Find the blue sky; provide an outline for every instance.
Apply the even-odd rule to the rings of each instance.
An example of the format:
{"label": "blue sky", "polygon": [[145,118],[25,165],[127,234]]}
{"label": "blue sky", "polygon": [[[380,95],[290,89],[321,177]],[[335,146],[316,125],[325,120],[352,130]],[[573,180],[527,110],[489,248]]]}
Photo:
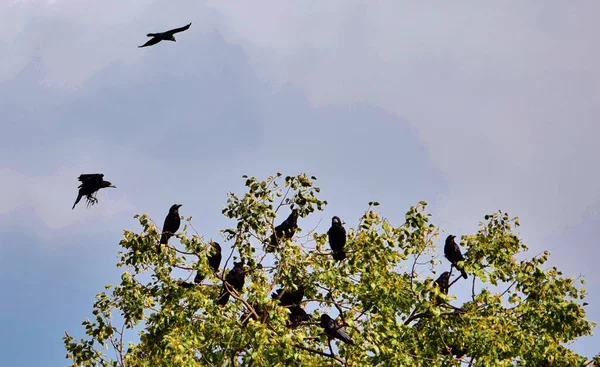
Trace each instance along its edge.
{"label": "blue sky", "polygon": [[[475,231],[484,214],[501,209],[521,218],[520,234],[534,254],[549,248],[552,262],[571,276],[585,275],[589,294],[588,318],[599,322],[600,273],[594,261],[600,254],[595,232],[600,223],[600,177],[595,167],[600,99],[600,55],[593,46],[600,27],[594,19],[600,5],[590,0],[571,4],[543,1],[500,3],[465,1],[433,5],[399,1],[362,2],[356,1],[301,2],[291,6],[281,2],[155,1],[0,1],[0,104],[2,132],[0,139],[0,283],[6,300],[0,305],[0,344],[12,353],[3,353],[3,366],[64,366],[63,331],[76,333],[90,313],[94,297],[106,283],[117,283],[116,255],[123,229],[139,230],[133,215],[146,212],[161,225],[171,203],[182,203],[181,214],[194,216],[194,226],[213,239],[228,223],[220,213],[228,191],[241,189],[241,174],[265,177],[276,172],[315,174],[329,205],[320,218],[323,232],[333,214],[355,224],[370,200],[381,201],[384,215],[400,223],[406,209],[420,200],[428,200],[435,224],[458,236]],[[101,172],[119,188],[99,192],[100,204],[86,211],[83,205],[71,211],[80,173]],[[191,23],[192,27],[171,42],[139,50],[146,34]],[[594,336],[575,343],[576,350],[589,356],[596,354],[600,339]],[[33,343],[36,353],[27,352]]]}

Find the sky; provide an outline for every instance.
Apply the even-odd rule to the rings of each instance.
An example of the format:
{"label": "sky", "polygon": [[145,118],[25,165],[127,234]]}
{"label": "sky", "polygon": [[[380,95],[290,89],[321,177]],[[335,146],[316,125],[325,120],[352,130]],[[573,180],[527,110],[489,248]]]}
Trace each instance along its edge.
{"label": "sky", "polygon": [[[0,304],[0,345],[11,353],[2,353],[2,366],[65,366],[62,338],[66,329],[75,335],[90,312],[94,298],[107,283],[118,283],[117,250],[124,229],[139,231],[134,214],[148,213],[160,225],[173,202],[183,204],[180,210],[207,237],[219,238],[218,230],[229,224],[220,213],[230,191],[242,192],[242,174],[264,178],[277,172],[291,175],[305,172],[316,177],[328,204],[319,230],[326,231],[331,216],[337,215],[350,224],[357,223],[369,201],[380,201],[382,214],[400,224],[408,207],[424,199],[442,231],[460,236],[475,232],[484,215],[500,209],[520,218],[519,234],[534,254],[548,248],[551,262],[570,276],[585,275],[589,297],[588,318],[600,322],[600,270],[595,264],[600,248],[594,232],[600,224],[600,174],[597,169],[600,104],[600,52],[596,46],[600,26],[595,19],[600,7],[598,1],[472,1],[436,2],[331,0],[294,2],[268,1],[132,0],[128,1],[90,0],[20,1],[0,0],[0,128],[0,282],[5,301]],[[83,204],[71,210],[81,173],[102,172],[116,187],[98,193],[99,204],[87,210]],[[191,28],[172,41],[141,49],[147,34],[191,23]],[[599,352],[600,339],[596,336],[579,339],[572,348],[590,357]]]}

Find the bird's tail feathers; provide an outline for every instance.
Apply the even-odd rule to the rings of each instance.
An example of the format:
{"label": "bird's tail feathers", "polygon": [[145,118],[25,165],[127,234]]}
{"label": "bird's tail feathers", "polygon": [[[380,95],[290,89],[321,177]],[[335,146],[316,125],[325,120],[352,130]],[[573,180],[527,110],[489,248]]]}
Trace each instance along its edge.
{"label": "bird's tail feathers", "polygon": [[73,203],[72,211],[77,204],[78,204],[82,197],[82,195],[78,195],[78,196],[74,204]]}

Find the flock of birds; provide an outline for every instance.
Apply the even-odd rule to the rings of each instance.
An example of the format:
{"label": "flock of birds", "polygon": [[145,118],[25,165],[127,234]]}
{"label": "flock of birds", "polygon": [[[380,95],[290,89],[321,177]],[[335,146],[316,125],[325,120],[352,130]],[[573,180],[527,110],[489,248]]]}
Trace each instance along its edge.
{"label": "flock of birds", "polygon": [[[279,299],[280,305],[290,310],[289,320],[292,327],[297,327],[304,321],[309,321],[312,317],[300,306],[304,295],[304,285],[299,285],[296,290],[284,291],[282,287],[271,295],[273,299]],[[104,180],[104,175],[100,173],[93,174],[81,174],[78,179],[80,183],[78,195],[72,209],[86,196],[87,206],[96,204],[99,200],[94,196],[101,188],[117,188],[110,182]],[[242,262],[234,262],[234,266],[225,277],[223,288],[216,303],[223,307],[229,300],[231,288],[241,293],[245,282],[245,271]],[[337,261],[342,261],[347,258],[344,249],[346,242],[346,232],[339,217],[334,216],[330,228],[327,233],[333,259]],[[280,239],[291,240],[297,229],[298,210],[293,208],[291,213],[286,220],[274,228],[273,232],[268,241],[266,251],[273,252],[278,245]],[[355,345],[347,331],[327,314],[323,313],[320,318],[320,325],[324,330],[329,339],[337,339],[351,345]],[[180,204],[173,204],[169,210],[164,222],[160,240],[160,244],[167,245],[170,238],[178,231],[181,221],[179,213]],[[463,278],[467,279],[467,275],[464,269],[458,267],[457,262],[464,260],[459,247],[454,240],[455,236],[451,235],[446,239],[444,250],[445,256],[462,274]],[[146,37],[153,37],[138,48],[151,46],[163,41],[176,41],[174,34],[190,29],[191,22],[185,26],[158,33],[148,33]],[[211,242],[214,252],[208,256],[208,263],[216,274],[222,261],[221,246],[215,242]],[[435,282],[439,287],[442,293],[447,294],[450,285],[449,280],[452,272],[445,271]],[[201,283],[207,276],[198,271],[194,279],[195,284]],[[265,317],[265,312],[257,307],[253,307],[257,316],[261,318]],[[183,281],[182,286],[189,288],[195,285]]]}
{"label": "flock of birds", "polygon": [[[303,321],[310,321],[312,317],[301,306],[305,288],[303,284],[296,285],[297,290],[285,290],[281,288],[272,293],[271,297],[279,300],[281,306],[286,307],[290,310],[289,321],[292,328],[298,327]],[[459,247],[454,240],[456,236],[450,235],[445,239],[444,254],[451,264],[451,269],[442,273],[434,282],[439,288],[441,293],[448,294],[452,268],[456,267],[464,279],[468,278],[464,268],[456,263],[465,260]],[[104,180],[104,175],[100,173],[94,174],[81,174],[78,178],[80,182],[79,191],[73,209],[82,198],[86,196],[87,206],[96,204],[98,200],[95,196],[98,191],[103,188],[117,188],[110,182]],[[229,300],[231,288],[240,293],[244,286],[246,273],[243,262],[234,262],[233,268],[226,274],[221,292],[216,302],[219,306],[224,306]],[[297,209],[292,208],[291,214],[280,224],[275,227],[273,232],[265,243],[267,252],[273,252],[278,247],[280,239],[291,240],[298,228],[297,222],[299,214]],[[337,261],[343,261],[346,257],[345,247],[347,238],[345,229],[339,217],[333,216],[330,229],[327,233],[333,259]],[[170,208],[163,225],[159,245],[167,245],[169,240],[179,230],[181,222],[179,211],[181,204],[174,204]],[[324,330],[329,340],[337,339],[351,345],[355,345],[347,331],[339,324],[327,314],[323,313],[320,318],[320,325]],[[208,255],[208,263],[216,274],[222,261],[221,246],[217,242],[211,241],[212,249]],[[265,319],[266,313],[255,305],[251,305],[256,312],[249,317]],[[206,274],[201,273],[198,269],[193,282],[199,284],[206,278]],[[186,288],[191,288],[195,285],[181,280],[181,285]]]}

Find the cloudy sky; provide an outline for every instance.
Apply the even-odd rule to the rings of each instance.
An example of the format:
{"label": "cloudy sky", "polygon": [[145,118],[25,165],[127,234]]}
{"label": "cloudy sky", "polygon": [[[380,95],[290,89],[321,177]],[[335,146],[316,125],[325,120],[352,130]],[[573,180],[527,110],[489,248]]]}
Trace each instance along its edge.
{"label": "cloudy sky", "polygon": [[[182,202],[181,214],[194,217],[194,223],[208,238],[228,224],[220,214],[229,190],[241,190],[242,174],[265,177],[276,172],[315,174],[330,205],[322,216],[324,231],[332,214],[355,224],[371,199],[381,201],[383,214],[399,224],[406,209],[420,200],[428,201],[435,221],[446,233],[465,234],[475,231],[484,214],[501,209],[521,218],[520,234],[535,254],[549,248],[552,262],[571,276],[585,275],[590,298],[589,318],[600,322],[600,271],[594,262],[600,255],[595,229],[600,225],[600,177],[596,163],[600,146],[594,147],[600,128],[600,54],[597,46],[599,2],[595,1],[463,1],[427,3],[392,0],[372,2],[347,0],[289,2],[271,1],[129,0],[88,0],[22,1],[0,0],[0,178],[0,282],[4,301],[0,303],[0,341],[5,366],[65,366],[61,337],[66,329],[77,335],[96,295],[106,283],[118,283],[119,273],[114,265],[123,228],[138,230],[133,214],[148,213],[161,224],[170,204]],[[84,204],[71,211],[80,173],[103,172],[118,188],[99,192],[100,204],[86,211]],[[146,34],[191,23],[192,27],[172,41],[141,49]],[[589,357],[597,353],[598,336],[579,340],[573,348]]]}

